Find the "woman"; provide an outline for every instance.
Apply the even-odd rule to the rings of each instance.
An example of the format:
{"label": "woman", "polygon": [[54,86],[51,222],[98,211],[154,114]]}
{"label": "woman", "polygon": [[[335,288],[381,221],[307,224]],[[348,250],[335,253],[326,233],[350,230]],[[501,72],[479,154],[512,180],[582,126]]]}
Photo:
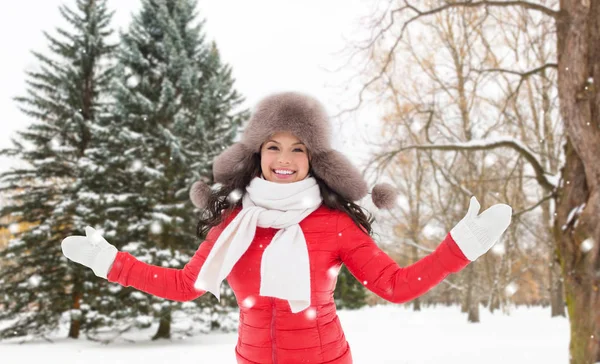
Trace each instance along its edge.
{"label": "woman", "polygon": [[[478,216],[479,204],[473,196],[467,215],[449,233],[434,252],[408,267],[401,268],[375,244],[371,237],[371,221],[354,202],[367,195],[367,186],[360,174],[345,157],[330,147],[331,129],[324,107],[312,97],[293,92],[284,92],[265,97],[256,107],[240,142],[232,146],[215,159],[213,167],[214,180],[222,185],[216,193],[200,182],[193,185],[190,193],[192,202],[209,214],[198,223],[197,233],[200,238],[208,230],[206,238],[188,264],[180,270],[149,265],[124,252],[119,252],[90,227],[86,227],[86,237],[67,237],[62,243],[63,252],[69,259],[92,268],[97,276],[170,300],[183,301],[192,300],[209,291],[218,298],[222,280],[226,279],[234,292],[240,309],[238,337],[236,352],[237,362],[245,364],[268,363],[320,363],[351,364],[353,358],[337,315],[333,297],[337,274],[342,264],[368,289],[390,302],[407,302],[425,293],[451,273],[457,272],[491,248],[510,223],[512,209],[507,205],[495,205]],[[372,190],[373,200],[377,207],[391,207],[396,197],[390,186],[378,185]]]}

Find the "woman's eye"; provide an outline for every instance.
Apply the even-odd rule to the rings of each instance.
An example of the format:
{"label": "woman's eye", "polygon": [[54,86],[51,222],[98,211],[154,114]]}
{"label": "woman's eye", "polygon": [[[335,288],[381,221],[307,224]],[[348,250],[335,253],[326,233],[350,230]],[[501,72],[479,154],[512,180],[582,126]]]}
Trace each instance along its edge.
{"label": "woman's eye", "polygon": [[[278,150],[278,147],[274,146],[271,146],[266,149],[270,150]],[[296,151],[304,152],[305,151],[301,148],[297,148],[293,150]]]}

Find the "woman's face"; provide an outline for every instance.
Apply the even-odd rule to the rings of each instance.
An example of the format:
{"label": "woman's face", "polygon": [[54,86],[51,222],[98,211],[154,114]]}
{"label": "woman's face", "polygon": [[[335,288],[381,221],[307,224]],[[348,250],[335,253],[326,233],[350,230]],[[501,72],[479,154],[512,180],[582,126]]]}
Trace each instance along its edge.
{"label": "woman's face", "polygon": [[[291,183],[303,180],[308,175],[310,158],[308,154],[308,149],[297,137],[288,132],[280,132],[271,135],[263,144],[261,148],[261,169],[265,179],[269,181],[280,183]],[[291,172],[291,174],[283,174]]]}

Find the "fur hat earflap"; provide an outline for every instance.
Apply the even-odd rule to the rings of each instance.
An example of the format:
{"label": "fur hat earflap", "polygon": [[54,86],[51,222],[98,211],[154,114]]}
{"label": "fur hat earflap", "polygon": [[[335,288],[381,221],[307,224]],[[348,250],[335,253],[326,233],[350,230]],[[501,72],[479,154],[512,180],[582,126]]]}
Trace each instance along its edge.
{"label": "fur hat earflap", "polygon": [[191,186],[190,191],[190,199],[195,207],[200,208],[205,208],[211,193],[211,189],[208,185],[201,181],[197,181]]}
{"label": "fur hat earflap", "polygon": [[311,162],[314,173],[318,176],[332,189],[348,200],[352,201],[356,201],[365,196],[368,192],[368,188],[367,184],[363,179],[359,171],[351,165],[350,161],[341,153],[332,149],[320,154],[314,154]]}
{"label": "fur hat earflap", "polygon": [[374,186],[371,193],[371,197],[373,202],[377,208],[382,209],[390,209],[394,207],[398,198],[398,194],[395,188],[391,185],[387,183],[381,183]]}

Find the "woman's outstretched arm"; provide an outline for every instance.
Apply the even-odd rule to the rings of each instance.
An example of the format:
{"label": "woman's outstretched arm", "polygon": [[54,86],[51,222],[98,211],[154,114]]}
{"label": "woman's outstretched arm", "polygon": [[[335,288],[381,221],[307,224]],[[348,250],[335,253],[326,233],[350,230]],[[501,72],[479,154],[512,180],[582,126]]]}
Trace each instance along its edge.
{"label": "woman's outstretched arm", "polygon": [[340,259],[348,268],[351,273],[370,290],[386,300],[397,303],[407,302],[424,294],[451,273],[457,272],[486,252],[495,244],[510,224],[512,216],[512,208],[506,204],[496,204],[479,214],[480,204],[473,195],[466,215],[446,236],[436,250],[410,266],[400,267],[386,254],[381,250],[364,230],[356,225],[346,213],[338,214],[338,243]]}
{"label": "woman's outstretched arm", "polygon": [[183,302],[195,299],[203,295],[206,291],[194,289],[194,283],[200,270],[213,246],[223,229],[222,224],[210,229],[204,242],[202,242],[192,258],[182,269],[167,268],[148,264],[140,261],[127,252],[118,252],[116,257],[108,273],[107,278],[110,282],[118,283],[126,287],[130,286],[147,293],[170,300]]}
{"label": "woman's outstretched arm", "polygon": [[449,233],[437,248],[431,253],[413,264],[402,268],[382,250],[378,247],[371,237],[363,229],[358,227],[346,213],[340,213],[338,220],[338,245],[340,261],[345,264],[350,272],[368,289],[382,298],[394,303],[403,303],[421,296],[439,283],[451,273],[457,272],[464,268],[470,262],[461,251]]}

